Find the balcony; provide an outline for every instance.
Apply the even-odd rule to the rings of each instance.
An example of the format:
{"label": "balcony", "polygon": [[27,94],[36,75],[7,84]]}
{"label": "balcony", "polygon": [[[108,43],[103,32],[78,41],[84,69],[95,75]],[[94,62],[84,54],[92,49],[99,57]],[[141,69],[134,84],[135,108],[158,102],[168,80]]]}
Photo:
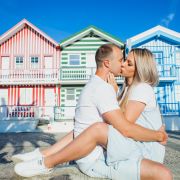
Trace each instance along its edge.
{"label": "balcony", "polygon": [[[61,84],[85,84],[91,77],[91,76],[95,74],[96,68],[94,67],[89,68],[87,67],[63,67],[59,69],[32,69],[28,70],[24,69],[6,69],[0,70],[0,85],[14,85],[19,84],[17,85],[26,84],[42,84],[40,83],[47,84],[56,84],[60,81]],[[172,82],[178,80],[178,79],[180,72],[180,67],[176,67],[176,66],[171,64],[168,64],[164,65],[158,65],[157,70],[158,68],[160,78],[160,82]],[[116,79],[118,84],[122,84],[123,82],[123,78],[121,77],[117,77]]]}
{"label": "balcony", "polygon": [[[0,119],[3,120],[31,120],[35,119],[41,121],[45,121],[50,122],[55,120],[56,121],[73,120],[75,115],[75,106],[14,106],[6,105],[4,106],[0,106]],[[160,111],[163,116],[179,116],[180,118],[180,103],[158,103],[160,108]]]}
{"label": "balcony", "polygon": [[[94,67],[89,68],[87,67],[64,67],[60,68],[60,80],[61,84],[85,84],[91,77],[91,76],[95,74],[96,68]],[[180,71],[177,72],[178,69],[177,69],[176,65],[172,64],[167,64],[163,65],[157,65],[157,69],[159,73],[159,78],[160,82],[172,82],[177,80],[177,73],[180,72]],[[116,79],[118,84],[124,83],[123,82],[123,78],[121,77],[117,77]]]}
{"label": "balcony", "polygon": [[176,65],[176,70],[177,74],[176,74],[178,79],[177,80],[179,83],[180,81],[180,65],[178,65],[177,67]]}
{"label": "balcony", "polygon": [[172,64],[163,64],[161,65],[157,65],[157,69],[159,74],[159,78],[160,82],[172,82],[177,80],[177,69],[176,65]]}
{"label": "balcony", "polygon": [[5,70],[0,70],[0,83],[1,85],[5,84],[8,85],[19,84],[17,85],[24,84],[42,84],[40,83],[47,84],[58,83],[58,76],[59,78],[58,71],[60,70],[56,69],[34,69],[30,70],[22,69],[7,69]]}
{"label": "balcony", "polygon": [[53,121],[55,117],[54,115],[56,114],[56,116],[59,115],[59,108],[56,106],[32,106],[26,105],[22,106],[6,105],[2,105],[4,106],[0,106],[0,119],[3,120],[10,120],[15,119],[13,120],[31,119],[36,119],[49,121]]}
{"label": "balcony", "polygon": [[[162,116],[180,116],[180,103],[158,103],[159,105],[160,111]],[[59,117],[60,120],[74,119],[75,113],[75,106],[61,106],[56,108],[58,109],[55,112],[55,116]]]}
{"label": "balcony", "polygon": [[[91,76],[95,74],[96,68],[94,67],[88,67],[90,68],[86,67],[62,67],[64,68],[60,68],[60,80],[61,84],[83,84],[87,83],[87,82],[91,77]],[[118,84],[124,83],[122,82],[124,81],[122,77],[117,77],[116,79]]]}
{"label": "balcony", "polygon": [[160,111],[163,116],[180,116],[180,103],[158,103],[160,108]]}
{"label": "balcony", "polygon": [[32,106],[26,105],[22,106],[6,105],[2,105],[4,106],[0,106],[0,121],[3,120],[29,120],[37,120],[41,122],[44,122],[49,123],[55,121],[53,120],[59,121],[68,120],[72,120],[74,119],[75,111],[75,106]]}

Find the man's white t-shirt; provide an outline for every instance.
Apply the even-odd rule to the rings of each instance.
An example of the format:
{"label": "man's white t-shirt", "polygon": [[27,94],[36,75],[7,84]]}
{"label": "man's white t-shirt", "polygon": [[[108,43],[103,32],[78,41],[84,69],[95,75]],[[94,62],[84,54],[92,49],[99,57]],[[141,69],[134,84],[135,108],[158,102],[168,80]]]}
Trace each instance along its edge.
{"label": "man's white t-shirt", "polygon": [[[74,135],[75,137],[79,135],[81,133],[87,128],[91,125],[97,122],[103,122],[102,114],[119,108],[118,101],[117,103],[116,93],[112,86],[96,75],[94,75],[86,85],[82,91],[77,104],[75,111],[75,116]],[[101,146],[97,146],[89,155],[82,159],[78,160],[78,162],[83,163],[92,162],[96,160],[100,156],[103,151],[102,147]]]}

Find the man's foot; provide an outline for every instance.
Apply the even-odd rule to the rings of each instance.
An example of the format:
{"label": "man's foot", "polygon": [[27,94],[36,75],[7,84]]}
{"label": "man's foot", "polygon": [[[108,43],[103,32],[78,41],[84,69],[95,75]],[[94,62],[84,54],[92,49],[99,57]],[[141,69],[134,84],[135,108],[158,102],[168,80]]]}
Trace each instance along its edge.
{"label": "man's foot", "polygon": [[26,153],[13,155],[12,158],[11,156],[12,161],[16,163],[24,161],[29,161],[34,159],[38,159],[42,157],[43,157],[43,156],[39,150],[39,148],[35,149],[34,151]]}
{"label": "man's foot", "polygon": [[15,165],[14,170],[19,176],[26,177],[30,177],[40,175],[50,174],[52,172],[53,168],[46,168],[44,164],[44,159],[42,158],[38,158],[40,159],[36,159],[29,161],[22,162]]}

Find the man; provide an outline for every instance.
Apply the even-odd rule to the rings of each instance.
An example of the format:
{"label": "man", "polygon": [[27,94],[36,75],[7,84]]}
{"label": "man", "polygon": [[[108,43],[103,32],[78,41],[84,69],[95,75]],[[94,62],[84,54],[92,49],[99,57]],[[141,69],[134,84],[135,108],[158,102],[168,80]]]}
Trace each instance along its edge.
{"label": "man", "polygon": [[[118,103],[116,99],[116,94],[112,86],[105,82],[109,73],[110,72],[117,76],[120,74],[121,64],[123,57],[122,53],[120,48],[111,44],[107,44],[109,45],[104,45],[99,48],[96,53],[96,58],[97,68],[96,75],[92,77],[83,90],[80,97],[76,108],[75,121],[74,133],[75,137],[82,133],[83,131],[91,125],[97,122],[102,122],[104,121],[114,126],[120,132],[126,137],[130,137],[136,140],[141,141],[158,141],[160,142],[168,140],[165,132],[149,130],[141,127],[135,124],[128,122],[124,117],[119,107]],[[143,159],[141,162],[141,167],[140,172],[131,172],[131,168],[128,169],[129,173],[134,173],[135,180],[136,178],[141,176],[141,179],[149,179],[147,178],[156,179],[171,179],[171,173],[165,168],[159,164],[149,160]],[[44,164],[42,161],[39,166],[35,166],[35,161],[29,163],[32,167],[32,163],[35,167],[32,172],[33,175],[48,172],[48,170],[58,164],[63,162],[62,159],[66,161],[78,158],[79,156],[75,153],[75,148],[69,148],[66,153],[72,155],[67,158],[63,159],[61,151],[57,152],[58,147],[56,145],[56,153],[51,155],[45,159]],[[99,158],[103,156],[103,150],[101,146],[97,146],[89,155],[77,161],[77,163],[82,171],[86,173],[88,169],[92,166],[97,165],[93,162],[98,162]],[[22,163],[20,166],[16,166],[15,170],[26,170],[31,171],[28,165],[28,163]],[[136,169],[137,163],[133,162],[132,166]],[[103,166],[101,166],[96,168],[101,168],[99,172],[103,172]],[[119,177],[121,180],[121,173],[124,173],[120,171]],[[25,168],[25,166],[29,168]],[[105,169],[105,162],[104,167]]]}

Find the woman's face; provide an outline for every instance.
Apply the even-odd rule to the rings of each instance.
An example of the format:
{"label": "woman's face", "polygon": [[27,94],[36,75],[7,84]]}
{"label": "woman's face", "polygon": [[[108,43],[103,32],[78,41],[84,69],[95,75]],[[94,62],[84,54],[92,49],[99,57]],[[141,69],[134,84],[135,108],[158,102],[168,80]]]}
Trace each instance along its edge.
{"label": "woman's face", "polygon": [[121,66],[122,76],[125,77],[130,78],[134,77],[136,67],[135,69],[135,60],[134,53],[132,52],[130,52],[127,57],[125,61],[124,62],[123,61]]}

